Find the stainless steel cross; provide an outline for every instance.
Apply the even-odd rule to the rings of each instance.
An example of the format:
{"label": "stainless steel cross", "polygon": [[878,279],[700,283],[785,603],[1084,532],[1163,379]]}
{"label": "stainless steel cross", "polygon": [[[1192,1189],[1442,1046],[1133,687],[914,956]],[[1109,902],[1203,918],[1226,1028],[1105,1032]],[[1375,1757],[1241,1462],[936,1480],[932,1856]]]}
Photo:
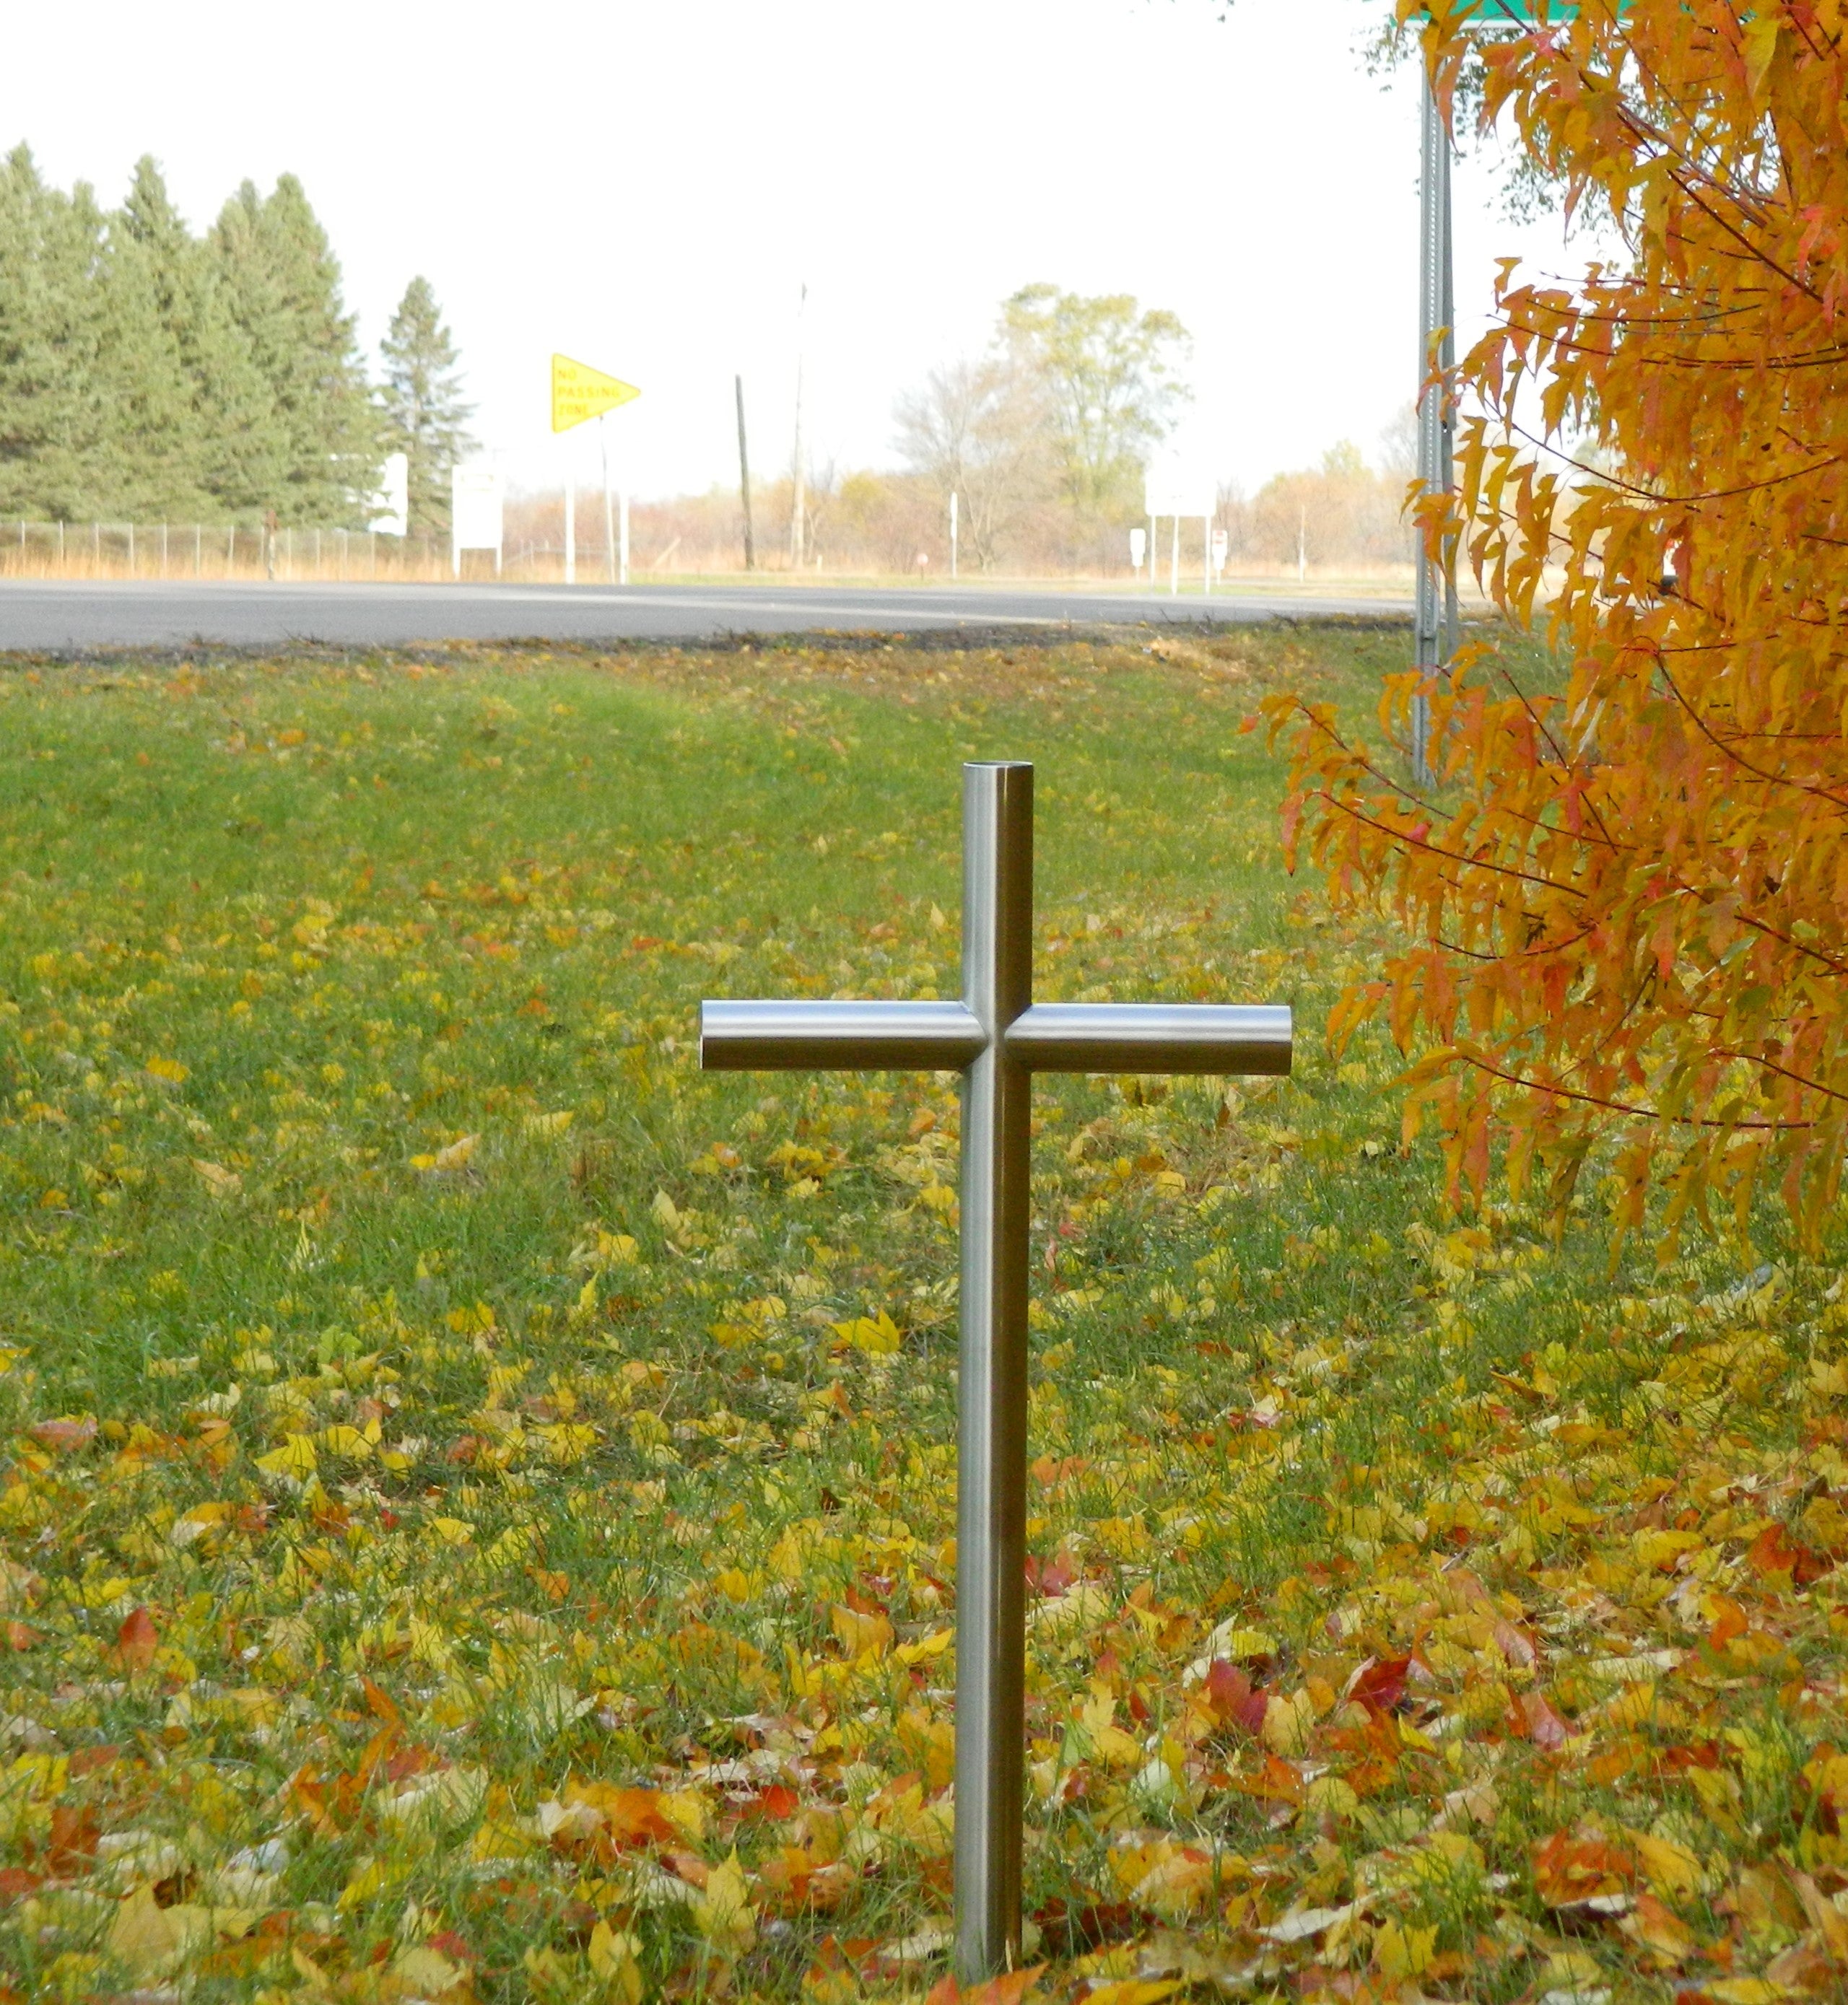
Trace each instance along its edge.
{"label": "stainless steel cross", "polygon": [[962,1001],[709,1001],[701,1004],[701,1066],[719,1069],[959,1069],[962,1073],[954,1873],[957,1974],[969,1983],[1018,1964],[1021,1920],[1031,1080],[1035,1071],[1282,1075],[1291,1070],[1293,1021],[1288,1006],[1032,1004],[1032,767],[1026,763],[974,763],[964,765]]}

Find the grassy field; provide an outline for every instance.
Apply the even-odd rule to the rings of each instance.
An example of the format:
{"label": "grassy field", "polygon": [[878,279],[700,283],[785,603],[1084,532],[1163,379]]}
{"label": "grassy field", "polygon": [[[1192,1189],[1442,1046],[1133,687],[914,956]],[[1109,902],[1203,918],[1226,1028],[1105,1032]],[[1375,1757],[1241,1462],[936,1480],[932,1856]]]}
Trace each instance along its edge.
{"label": "grassy field", "polygon": [[1038,762],[1040,996],[1293,1002],[1301,1055],[1291,1082],[1046,1080],[1037,1095],[1029,1909],[1045,1994],[1132,2005],[1175,1994],[1542,2000],[1836,1996],[1848,1962],[1848,1759],[1836,1559],[1848,1556],[1848,1299],[1776,1248],[1706,1247],[1669,1273],[1611,1271],[1595,1219],[1554,1245],[1530,1211],[1442,1217],[1428,1157],[1400,1146],[1388,1053],[1323,1047],[1326,1002],[1376,946],[1337,931],[1277,856],[1279,771],[1240,721],[1279,680],[1361,707],[1403,636],[1332,627],[1268,631],[1199,650],[524,654],[10,669],[0,695],[0,1999],[557,2000],[921,1994],[945,1965],[953,1624],[955,1095],[948,1079],[701,1076],[694,1007],[702,995],[956,992],[961,760]]}

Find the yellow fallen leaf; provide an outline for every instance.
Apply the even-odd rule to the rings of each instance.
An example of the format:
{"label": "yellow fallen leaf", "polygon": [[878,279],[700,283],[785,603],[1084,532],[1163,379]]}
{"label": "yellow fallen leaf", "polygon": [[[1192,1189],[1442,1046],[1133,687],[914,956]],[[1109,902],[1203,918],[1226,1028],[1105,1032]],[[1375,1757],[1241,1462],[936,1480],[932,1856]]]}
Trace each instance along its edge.
{"label": "yellow fallen leaf", "polygon": [[1683,1897],[1697,1894],[1702,1888],[1702,1873],[1699,1859],[1691,1849],[1677,1842],[1633,1830],[1625,1830],[1625,1837],[1633,1850],[1653,1891],[1665,1897]]}
{"label": "yellow fallen leaf", "polygon": [[1434,1958],[1438,1927],[1420,1927],[1389,1919],[1382,1924],[1374,1940],[1373,1962],[1389,1982],[1396,1985],[1423,1974]]}
{"label": "yellow fallen leaf", "polygon": [[894,1354],[901,1348],[902,1335],[883,1308],[876,1319],[862,1317],[831,1325],[834,1333],[848,1344],[869,1355],[879,1356]]}
{"label": "yellow fallen leaf", "polygon": [[169,1541],[177,1547],[184,1548],[191,1545],[207,1531],[225,1523],[232,1515],[232,1506],[224,1501],[213,1501],[195,1505],[175,1520],[168,1533]]}
{"label": "yellow fallen leaf", "polygon": [[866,1656],[881,1656],[890,1649],[894,1633],[889,1619],[878,1612],[863,1613],[837,1603],[831,1610],[831,1626],[846,1649],[848,1656],[856,1660]]}
{"label": "yellow fallen leaf", "polygon": [[568,1466],[580,1460],[597,1441],[596,1427],[585,1424],[559,1423],[540,1426],[534,1431],[546,1445],[552,1461],[560,1466]]}
{"label": "yellow fallen leaf", "polygon": [[557,1136],[568,1129],[574,1118],[574,1110],[567,1108],[550,1113],[528,1115],[522,1124],[525,1133],[536,1137]]}
{"label": "yellow fallen leaf", "polygon": [[189,1068],[178,1061],[163,1056],[157,1056],[147,1062],[145,1069],[149,1076],[163,1083],[177,1085],[184,1083],[190,1076]]}
{"label": "yellow fallen leaf", "polygon": [[323,1430],[314,1438],[320,1448],[331,1455],[361,1461],[369,1459],[373,1451],[373,1442],[359,1430],[348,1424],[334,1424]]}
{"label": "yellow fallen leaf", "polygon": [[241,1189],[241,1176],[209,1160],[191,1159],[191,1166],[215,1196],[227,1197],[237,1194]]}
{"label": "yellow fallen leaf", "polygon": [[592,1929],[586,1952],[590,1970],[603,1985],[608,1994],[622,2005],[640,2005],[645,1989],[639,1961],[641,1947],[640,1939],[632,1933],[613,1930],[606,1922],[599,1920]]}
{"label": "yellow fallen leaf", "polygon": [[1314,1702],[1309,1693],[1302,1690],[1288,1698],[1273,1696],[1267,1702],[1260,1734],[1264,1744],[1277,1754],[1287,1757],[1299,1753],[1316,1723]]}
{"label": "yellow fallen leaf", "polygon": [[288,1434],[281,1446],[269,1454],[256,1459],[255,1467],[265,1474],[304,1480],[314,1473],[318,1462],[314,1438],[306,1434]]}
{"label": "yellow fallen leaf", "polygon": [[462,1983],[468,1975],[466,1968],[427,1944],[414,1944],[401,1951],[393,1961],[393,1972],[411,1992],[427,1997],[439,1997]]}
{"label": "yellow fallen leaf", "polygon": [[704,1839],[707,1827],[707,1810],[704,1800],[696,1789],[662,1790],[655,1800],[655,1807],[690,1842],[697,1843]]}
{"label": "yellow fallen leaf", "polygon": [[436,1152],[431,1161],[430,1168],[438,1172],[454,1171],[465,1168],[469,1162],[479,1144],[479,1133],[466,1134]]}
{"label": "yellow fallen leaf", "polygon": [[704,1886],[695,1893],[689,1905],[694,1924],[716,1952],[729,1958],[749,1951],[755,1939],[755,1912],[749,1902],[749,1888],[735,1849],[725,1861],[711,1870]]}
{"label": "yellow fallen leaf", "polygon": [[211,1940],[215,1932],[213,1911],[190,1903],[162,1908],[156,1900],[153,1887],[144,1884],[121,1903],[105,1940],[108,1951],[140,1975],[159,1975],[177,1965],[197,1945]]}

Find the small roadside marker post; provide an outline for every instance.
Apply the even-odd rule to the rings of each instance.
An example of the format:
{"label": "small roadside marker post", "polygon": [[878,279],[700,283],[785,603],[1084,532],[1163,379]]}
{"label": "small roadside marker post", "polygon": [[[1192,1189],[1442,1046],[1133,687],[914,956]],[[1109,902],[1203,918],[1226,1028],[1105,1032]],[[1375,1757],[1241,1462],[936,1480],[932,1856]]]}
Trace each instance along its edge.
{"label": "small roadside marker post", "polygon": [[1294,1032],[1288,1006],[1035,1003],[1031,1001],[1033,767],[1023,762],[964,764],[962,1001],[705,1001],[701,1006],[701,1064],[715,1070],[955,1069],[962,1073],[954,1801],[954,1891],[957,1975],[968,1984],[1017,1967],[1021,1956],[1024,1761],[1031,1087],[1035,1072],[1288,1075]]}

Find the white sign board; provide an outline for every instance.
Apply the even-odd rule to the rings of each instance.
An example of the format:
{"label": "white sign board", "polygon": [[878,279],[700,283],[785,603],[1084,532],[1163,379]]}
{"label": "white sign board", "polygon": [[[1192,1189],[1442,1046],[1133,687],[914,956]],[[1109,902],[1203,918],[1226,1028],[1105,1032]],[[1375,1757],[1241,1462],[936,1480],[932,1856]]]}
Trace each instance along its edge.
{"label": "white sign board", "polygon": [[1217,512],[1217,484],[1211,476],[1192,466],[1169,462],[1151,466],[1146,477],[1144,514],[1152,518],[1183,517],[1194,518],[1211,518]]}
{"label": "white sign board", "polygon": [[504,479],[497,467],[490,462],[480,461],[455,466],[451,477],[453,563],[456,575],[459,575],[463,550],[492,550],[497,573],[501,567],[503,544]]}
{"label": "white sign board", "polygon": [[375,513],[368,521],[368,528],[374,532],[403,536],[408,533],[408,455],[401,451],[389,455],[384,462],[381,488],[371,503]]}

